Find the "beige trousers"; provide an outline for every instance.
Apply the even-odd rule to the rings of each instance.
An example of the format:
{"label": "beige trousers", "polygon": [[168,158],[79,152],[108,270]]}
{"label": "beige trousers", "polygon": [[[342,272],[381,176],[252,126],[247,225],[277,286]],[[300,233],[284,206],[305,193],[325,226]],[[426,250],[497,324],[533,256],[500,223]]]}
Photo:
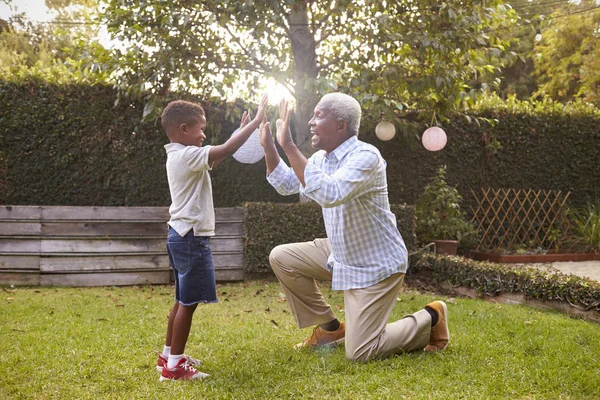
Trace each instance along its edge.
{"label": "beige trousers", "polygon": [[[402,319],[392,323],[387,323],[404,279],[404,274],[398,273],[368,288],[344,290],[344,301],[346,328],[345,344],[346,356],[349,360],[366,361],[376,358],[381,358],[398,353],[422,349],[428,344],[431,330],[431,318],[428,312],[423,309]],[[296,243],[281,245],[273,249],[270,255],[270,264],[282,287],[299,328],[326,323],[334,319],[335,315],[323,297],[315,280],[332,280],[332,273],[326,269],[327,260],[331,252],[331,247],[328,239],[316,239],[312,242]]]}

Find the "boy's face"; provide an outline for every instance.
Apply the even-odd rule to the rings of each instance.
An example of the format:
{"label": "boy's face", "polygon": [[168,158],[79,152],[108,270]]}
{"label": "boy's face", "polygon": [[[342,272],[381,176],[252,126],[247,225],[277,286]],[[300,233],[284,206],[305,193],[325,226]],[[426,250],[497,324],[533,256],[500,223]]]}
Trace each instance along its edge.
{"label": "boy's face", "polygon": [[179,128],[180,132],[180,143],[186,145],[191,145],[201,147],[203,142],[206,138],[204,131],[206,128],[206,120],[205,116],[201,116],[197,122],[189,125],[187,124],[181,124]]}

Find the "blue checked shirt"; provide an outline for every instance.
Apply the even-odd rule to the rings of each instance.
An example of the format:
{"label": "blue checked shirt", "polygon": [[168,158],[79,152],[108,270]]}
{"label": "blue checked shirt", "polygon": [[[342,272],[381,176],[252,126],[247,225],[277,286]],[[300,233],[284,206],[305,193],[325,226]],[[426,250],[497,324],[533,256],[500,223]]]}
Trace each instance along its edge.
{"label": "blue checked shirt", "polygon": [[332,247],[332,252],[328,259],[327,268],[332,271],[332,289],[343,290],[369,287],[396,273],[405,273],[408,267],[406,246],[397,228],[395,215],[390,211],[387,188],[386,163],[375,146],[360,141],[354,136],[344,142],[328,155],[323,150],[313,154],[308,160],[304,174],[306,186],[303,188],[293,170],[282,161],[267,178],[270,184],[282,195],[289,195],[300,192],[322,206],[326,231]]}

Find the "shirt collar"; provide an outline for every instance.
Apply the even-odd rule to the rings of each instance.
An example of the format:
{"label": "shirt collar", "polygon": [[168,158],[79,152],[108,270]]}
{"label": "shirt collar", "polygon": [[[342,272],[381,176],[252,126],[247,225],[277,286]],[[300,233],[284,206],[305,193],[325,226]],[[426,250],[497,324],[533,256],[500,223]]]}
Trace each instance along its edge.
{"label": "shirt collar", "polygon": [[358,145],[358,139],[356,135],[353,135],[341,144],[331,152],[327,155],[327,159],[333,156],[338,160],[341,160],[348,152]]}
{"label": "shirt collar", "polygon": [[186,147],[185,145],[178,143],[169,143],[165,145],[164,146],[164,147],[167,153],[175,151],[181,150]]}

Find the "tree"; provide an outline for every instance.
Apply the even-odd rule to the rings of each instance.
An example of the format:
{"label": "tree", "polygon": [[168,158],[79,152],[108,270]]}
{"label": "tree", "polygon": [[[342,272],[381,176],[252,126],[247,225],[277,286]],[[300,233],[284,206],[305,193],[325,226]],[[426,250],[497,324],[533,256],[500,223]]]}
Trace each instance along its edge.
{"label": "tree", "polygon": [[94,8],[97,4],[97,0],[47,0],[46,4],[54,15],[53,19],[43,22],[33,21],[24,13],[19,11],[19,7],[15,0],[3,0],[15,13],[6,21],[2,21],[0,32],[0,71],[5,78],[33,75],[42,76],[48,79],[56,78],[62,81],[78,80],[83,81],[95,81],[103,77],[95,72],[86,71],[82,58],[82,54],[90,54],[89,47],[95,47],[93,54],[102,54],[101,47],[91,39],[98,34],[99,25],[92,23]]}
{"label": "tree", "polygon": [[536,71],[540,85],[537,95],[546,95],[560,101],[568,101],[578,97],[600,106],[600,98],[598,94],[600,87],[600,26],[600,6],[596,5],[595,1],[583,1],[578,5],[574,5],[568,14],[563,13],[557,14],[548,19],[543,29],[543,40],[536,47],[537,57],[534,58]]}
{"label": "tree", "polygon": [[401,121],[407,112],[417,112],[426,118],[444,115],[475,99],[480,83],[512,57],[505,50],[508,43],[498,38],[494,31],[515,23],[515,13],[499,1],[450,1],[441,3],[436,0],[367,1],[331,0],[326,1],[288,0],[253,2],[242,0],[127,0],[107,0],[104,19],[114,39],[121,41],[125,46],[115,49],[110,67],[122,91],[144,93],[148,100],[144,115],[152,118],[158,111],[158,105],[173,91],[193,92],[206,97],[217,94],[224,96],[243,89],[248,93],[259,84],[259,76],[275,79],[287,88],[296,98],[295,130],[297,141],[305,154],[312,152],[307,123],[319,95],[334,90],[343,90],[357,97],[365,109],[378,119],[383,112],[386,118]]}

